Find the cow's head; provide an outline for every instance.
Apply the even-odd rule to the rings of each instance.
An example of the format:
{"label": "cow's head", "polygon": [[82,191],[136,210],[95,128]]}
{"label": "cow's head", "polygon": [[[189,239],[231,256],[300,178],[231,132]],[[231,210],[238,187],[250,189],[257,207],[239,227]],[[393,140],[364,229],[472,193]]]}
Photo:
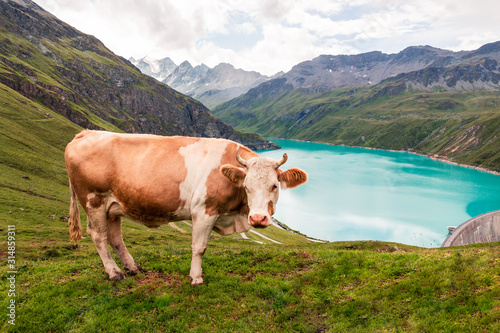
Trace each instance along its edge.
{"label": "cow's head", "polygon": [[297,168],[292,168],[286,171],[282,171],[278,168],[287,161],[287,154],[283,155],[282,159],[277,161],[269,158],[254,157],[248,160],[243,159],[236,151],[236,159],[244,168],[228,164],[221,166],[221,173],[237,186],[244,188],[247,196],[249,211],[248,223],[257,228],[266,228],[271,222],[271,217],[275,212],[279,194],[279,183],[282,189],[293,188],[307,182],[307,174],[303,171]]}

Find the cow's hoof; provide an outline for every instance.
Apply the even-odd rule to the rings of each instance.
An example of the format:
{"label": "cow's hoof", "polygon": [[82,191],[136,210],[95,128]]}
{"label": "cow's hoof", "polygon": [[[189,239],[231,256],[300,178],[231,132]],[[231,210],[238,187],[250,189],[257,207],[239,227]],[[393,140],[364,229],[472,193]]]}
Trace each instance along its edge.
{"label": "cow's hoof", "polygon": [[132,275],[136,275],[141,273],[145,273],[146,272],[140,265],[136,264],[136,267],[132,269],[126,268],[128,272]]}
{"label": "cow's hoof", "polygon": [[125,274],[119,270],[114,269],[109,275],[109,279],[112,280],[116,281],[117,280],[121,280],[125,278]]}
{"label": "cow's hoof", "polygon": [[203,280],[200,276],[199,278],[192,279],[191,285],[195,286],[199,285],[203,285]]}

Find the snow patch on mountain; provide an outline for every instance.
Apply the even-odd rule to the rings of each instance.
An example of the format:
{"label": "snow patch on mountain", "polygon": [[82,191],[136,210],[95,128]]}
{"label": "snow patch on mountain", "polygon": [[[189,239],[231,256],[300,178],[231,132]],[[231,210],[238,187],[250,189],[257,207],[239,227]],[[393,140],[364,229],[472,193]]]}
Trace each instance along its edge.
{"label": "snow patch on mountain", "polygon": [[142,73],[149,75],[166,84],[178,91],[199,100],[206,106],[211,108],[219,104],[239,96],[245,93],[250,89],[272,78],[253,71],[246,71],[242,69],[236,69],[231,64],[223,63],[211,68],[203,64],[193,67],[187,60],[177,66],[168,58],[161,60],[157,60],[147,56],[138,60],[131,58],[128,60],[143,72]]}

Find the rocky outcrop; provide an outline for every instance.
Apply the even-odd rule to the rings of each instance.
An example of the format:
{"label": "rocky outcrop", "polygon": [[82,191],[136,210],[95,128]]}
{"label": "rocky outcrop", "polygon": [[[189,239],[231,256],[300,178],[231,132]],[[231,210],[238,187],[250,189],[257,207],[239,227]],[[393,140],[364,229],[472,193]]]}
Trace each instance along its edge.
{"label": "rocky outcrop", "polygon": [[486,90],[497,90],[500,86],[500,65],[498,61],[493,59],[484,59],[474,63],[470,63],[462,64],[451,67],[431,67],[408,73],[401,74],[395,78],[388,79],[388,81],[404,82],[408,88],[423,90],[435,89],[443,91],[463,91]]}

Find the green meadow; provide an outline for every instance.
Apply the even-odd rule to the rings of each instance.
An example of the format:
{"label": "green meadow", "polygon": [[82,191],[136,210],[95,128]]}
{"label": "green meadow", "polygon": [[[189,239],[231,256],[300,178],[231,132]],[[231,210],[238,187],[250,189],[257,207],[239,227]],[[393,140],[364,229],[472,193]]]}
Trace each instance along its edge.
{"label": "green meadow", "polygon": [[[272,242],[253,233],[247,233],[248,241],[240,235],[223,237],[213,233],[203,263],[205,285],[192,287],[189,280],[191,228],[183,222],[152,229],[124,220],[123,236],[130,253],[147,272],[121,281],[109,281],[90,237],[86,236],[76,245],[69,241],[67,223],[59,218],[68,214],[69,192],[63,157],[64,147],[80,129],[63,117],[0,84],[0,332],[348,332],[500,332],[500,244],[485,244],[459,248],[427,249],[377,241],[314,243],[301,234],[272,227],[258,232],[281,243]],[[15,245],[8,244],[9,230],[14,238]],[[82,212],[83,230],[86,219]]]}

